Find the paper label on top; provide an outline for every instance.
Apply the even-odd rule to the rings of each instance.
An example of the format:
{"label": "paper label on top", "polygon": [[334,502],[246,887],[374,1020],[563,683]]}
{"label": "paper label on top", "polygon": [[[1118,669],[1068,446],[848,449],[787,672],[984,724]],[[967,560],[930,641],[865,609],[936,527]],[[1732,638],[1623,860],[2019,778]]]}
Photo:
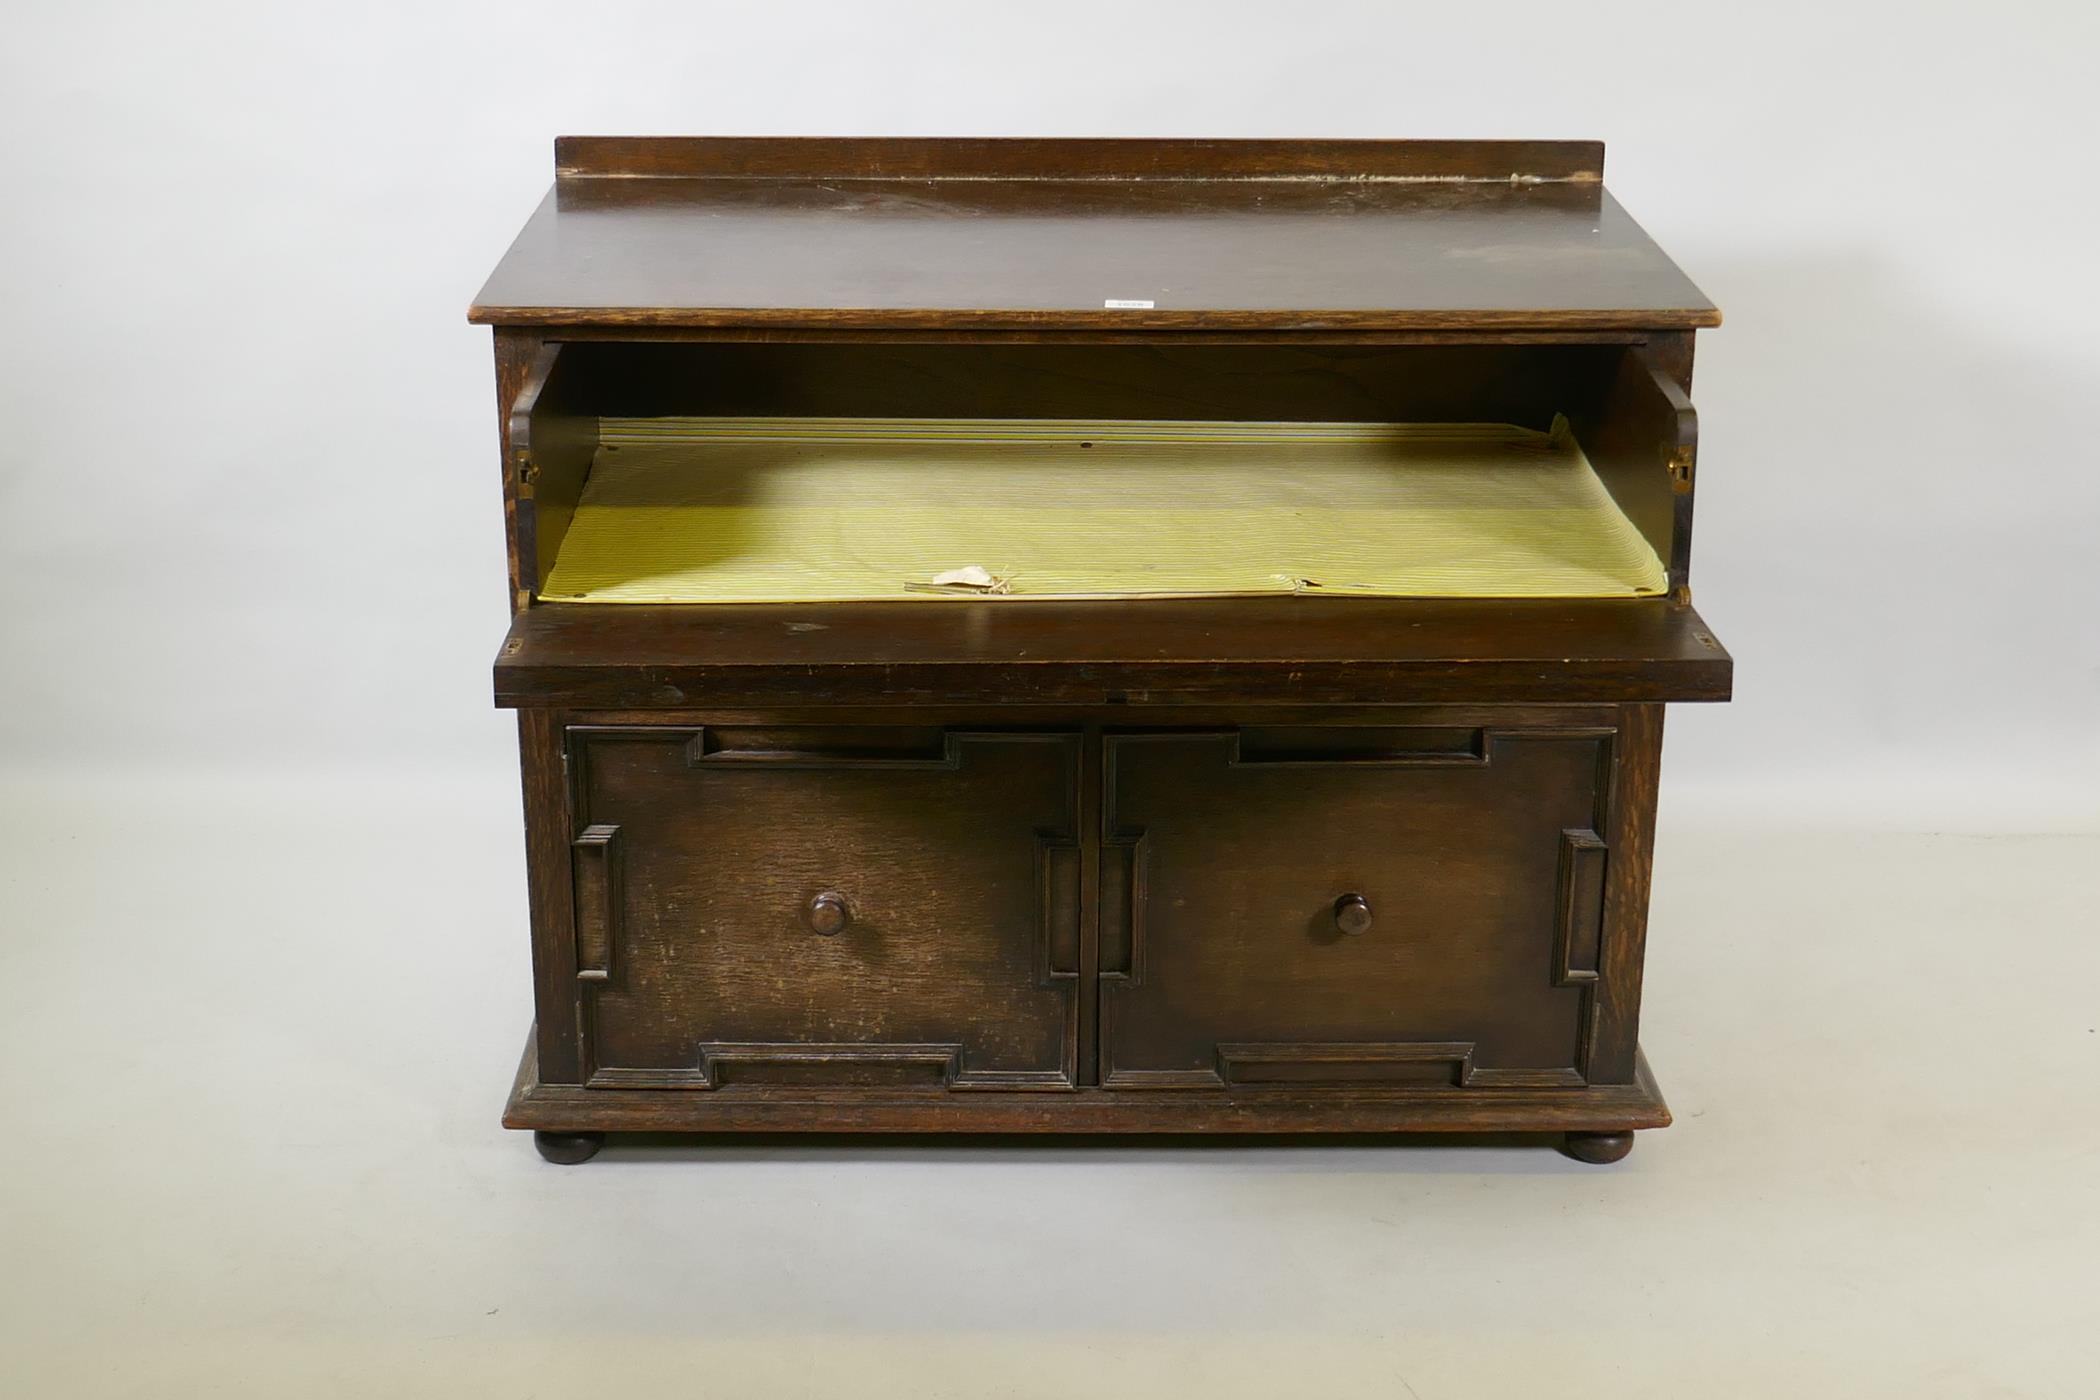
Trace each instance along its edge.
{"label": "paper label on top", "polygon": [[1155,301],[1151,299],[1124,299],[1111,298],[1103,300],[1104,309],[1155,309]]}

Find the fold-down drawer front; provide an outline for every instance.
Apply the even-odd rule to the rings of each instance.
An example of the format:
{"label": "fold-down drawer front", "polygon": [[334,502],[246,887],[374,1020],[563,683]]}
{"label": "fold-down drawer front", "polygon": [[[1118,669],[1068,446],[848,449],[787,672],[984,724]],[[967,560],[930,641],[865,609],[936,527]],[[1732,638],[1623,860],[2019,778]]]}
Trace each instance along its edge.
{"label": "fold-down drawer front", "polygon": [[1115,1089],[1221,1089],[1546,1086],[1582,1084],[1604,926],[1613,728],[1513,729],[1458,727],[1251,729],[1218,733],[1111,734],[1105,741],[1101,1029],[1102,1082]]}
{"label": "fold-down drawer front", "polygon": [[1542,600],[1307,598],[1151,599],[1106,603],[996,598],[769,606],[536,605],[515,616],[494,668],[497,704],[531,708],[648,709],[698,705],[762,709],[828,704],[1140,705],[1610,704],[1724,700],[1730,693],[1733,661],[1692,607],[1660,599]]}
{"label": "fold-down drawer front", "polygon": [[1080,737],[1072,734],[963,733],[921,729],[572,727],[566,732],[574,825],[575,935],[588,1084],[733,1092],[751,1086],[946,1088],[1069,1088],[1076,1066],[1080,859],[1076,824]]}

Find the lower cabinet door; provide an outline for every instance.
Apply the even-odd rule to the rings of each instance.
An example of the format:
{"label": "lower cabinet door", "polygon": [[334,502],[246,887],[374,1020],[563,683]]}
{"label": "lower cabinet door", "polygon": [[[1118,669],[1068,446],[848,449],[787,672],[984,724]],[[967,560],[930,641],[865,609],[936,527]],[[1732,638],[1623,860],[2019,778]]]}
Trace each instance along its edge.
{"label": "lower cabinet door", "polygon": [[1102,1082],[1111,1089],[1467,1087],[1581,1085],[1602,934],[1613,733],[1608,729],[1316,729],[1108,735],[1104,742],[1100,1059]]}
{"label": "lower cabinet door", "polygon": [[737,729],[572,727],[566,737],[573,820],[574,936],[585,1081],[594,1086],[734,1091],[745,1086],[1062,1089],[1075,1083],[1081,868],[1077,819],[1080,738],[1074,734],[961,733],[910,729]]}

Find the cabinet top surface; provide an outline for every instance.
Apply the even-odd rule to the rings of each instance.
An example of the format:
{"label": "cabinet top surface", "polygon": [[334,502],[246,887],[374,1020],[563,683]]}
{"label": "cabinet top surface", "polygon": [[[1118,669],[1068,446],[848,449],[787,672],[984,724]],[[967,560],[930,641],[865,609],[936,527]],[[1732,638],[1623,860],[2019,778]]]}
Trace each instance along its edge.
{"label": "cabinet top surface", "polygon": [[886,330],[1463,330],[1634,331],[1712,327],[1720,314],[1601,186],[1602,144],[1577,142],[837,139],[568,137],[556,142],[557,181],[469,310],[475,323],[553,326],[761,327]]}

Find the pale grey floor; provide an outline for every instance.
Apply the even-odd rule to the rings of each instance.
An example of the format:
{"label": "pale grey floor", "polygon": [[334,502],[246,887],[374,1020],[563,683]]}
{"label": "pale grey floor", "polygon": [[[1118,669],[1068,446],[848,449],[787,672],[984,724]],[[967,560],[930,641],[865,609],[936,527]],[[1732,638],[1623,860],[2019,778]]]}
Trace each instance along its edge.
{"label": "pale grey floor", "polygon": [[226,785],[204,779],[0,788],[0,1025],[7,1146],[0,1172],[0,1396],[223,1395],[1226,1396],[2093,1396],[2100,1381],[2100,839],[1781,834],[1687,819],[1665,827],[1655,904],[1646,1046],[1679,1120],[1614,1169],[1583,1168],[1542,1149],[872,1146],[610,1149],[589,1168],[556,1170],[494,1123],[524,1029],[527,986],[517,833],[508,788],[302,782]]}

